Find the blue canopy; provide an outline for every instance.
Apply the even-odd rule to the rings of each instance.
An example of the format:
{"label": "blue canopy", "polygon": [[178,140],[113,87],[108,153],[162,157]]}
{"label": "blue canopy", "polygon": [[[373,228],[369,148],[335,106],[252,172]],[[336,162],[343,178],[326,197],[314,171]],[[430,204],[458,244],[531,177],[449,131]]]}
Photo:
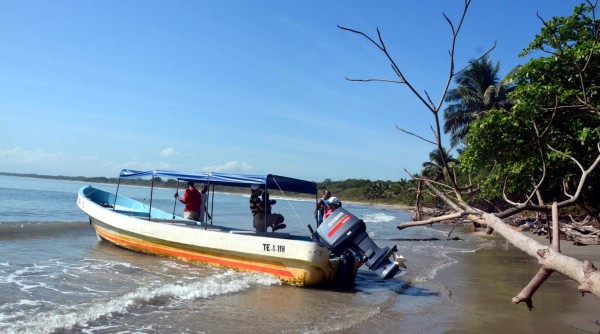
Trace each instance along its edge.
{"label": "blue canopy", "polygon": [[278,189],[282,191],[311,194],[317,195],[317,187],[315,182],[269,174],[265,175],[254,175],[236,174],[213,172],[185,172],[162,170],[142,171],[123,169],[120,174],[120,178],[137,178],[161,176],[184,181],[191,181],[209,184],[249,188],[253,184],[260,184],[264,189],[265,185],[269,189]]}

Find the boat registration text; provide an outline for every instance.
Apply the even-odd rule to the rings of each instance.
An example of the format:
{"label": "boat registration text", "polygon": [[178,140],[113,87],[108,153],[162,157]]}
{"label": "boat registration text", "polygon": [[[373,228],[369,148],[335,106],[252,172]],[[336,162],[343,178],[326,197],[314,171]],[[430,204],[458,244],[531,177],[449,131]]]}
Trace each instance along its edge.
{"label": "boat registration text", "polygon": [[272,252],[281,253],[285,252],[285,245],[267,244],[263,244],[263,250],[267,252]]}

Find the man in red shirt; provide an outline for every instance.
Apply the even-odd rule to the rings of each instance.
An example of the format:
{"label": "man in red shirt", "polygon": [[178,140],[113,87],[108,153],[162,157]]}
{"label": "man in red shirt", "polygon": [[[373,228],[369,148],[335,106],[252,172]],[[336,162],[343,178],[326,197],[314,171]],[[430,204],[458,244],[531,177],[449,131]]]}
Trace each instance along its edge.
{"label": "man in red shirt", "polygon": [[181,203],[185,204],[184,213],[184,218],[197,221],[200,221],[201,194],[194,186],[194,182],[191,181],[187,182],[188,187],[185,191],[183,198],[181,198],[177,193],[173,196],[181,202]]}

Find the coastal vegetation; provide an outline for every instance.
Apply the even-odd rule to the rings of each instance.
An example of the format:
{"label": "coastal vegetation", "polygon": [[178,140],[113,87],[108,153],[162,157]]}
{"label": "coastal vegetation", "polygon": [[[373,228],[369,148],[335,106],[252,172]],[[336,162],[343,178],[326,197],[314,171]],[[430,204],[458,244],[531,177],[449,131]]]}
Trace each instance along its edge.
{"label": "coastal vegetation", "polygon": [[513,76],[519,69],[518,65],[501,80],[499,78],[500,62],[493,63],[490,55],[486,55],[478,60],[471,60],[471,66],[457,75],[455,79],[456,87],[449,90],[444,100],[449,104],[444,110],[444,132],[451,135],[450,140],[451,148],[466,144],[467,135],[472,123],[483,118],[492,110],[509,110],[512,106],[512,99],[509,99],[509,95],[514,89]]}
{"label": "coastal vegetation", "polygon": [[[432,165],[427,164],[421,175],[413,175],[413,179],[446,204],[447,213],[436,217],[422,217],[416,213],[414,222],[398,225],[399,229],[445,221],[469,222],[486,227],[489,234],[494,231],[515,246],[538,260],[541,268],[529,284],[513,299],[514,303],[525,302],[529,309],[533,308],[532,295],[556,271],[579,283],[578,290],[582,293],[590,293],[600,297],[600,273],[591,262],[578,260],[560,253],[559,218],[561,214],[577,212],[586,215],[586,221],[600,222],[600,176],[597,168],[600,163],[600,63],[600,20],[596,19],[598,1],[588,1],[574,8],[573,14],[567,17],[555,17],[548,21],[539,17],[544,27],[520,56],[532,57],[526,64],[513,70],[503,80],[498,80],[499,64],[492,64],[490,56],[495,46],[461,68],[455,65],[456,43],[471,2],[466,0],[462,14],[456,22],[444,15],[452,33],[448,77],[438,104],[434,103],[429,93],[413,86],[386,48],[381,32],[377,29],[377,39],[359,31],[344,27],[339,28],[364,37],[384,54],[398,79],[347,79],[351,81],[399,83],[407,87],[420,101],[433,118],[434,139],[429,139],[402,128],[397,129],[432,144],[435,148],[431,154]],[[512,228],[504,221],[525,212],[534,212],[540,220],[551,222],[550,245],[545,246]],[[442,141],[442,128],[451,135],[450,145],[459,154],[455,160]],[[457,86],[449,89],[453,80]],[[448,105],[442,110],[445,101]]]}
{"label": "coastal vegetation", "polygon": [[[316,182],[317,188],[322,191],[328,189],[343,201],[359,202],[373,204],[391,204],[403,206],[413,206],[415,200],[416,180],[384,181],[373,181],[365,179],[351,179],[335,181],[328,178],[321,182]],[[101,177],[63,176],[42,175],[29,173],[16,173],[0,172],[0,175],[23,177],[67,180],[72,181],[94,183],[109,183],[116,184],[119,182],[123,184],[141,186],[149,186],[149,179],[124,179]],[[172,188],[177,189],[177,180],[171,179],[163,179],[155,176],[154,183],[156,187]],[[433,196],[426,194],[423,200],[425,206],[432,207],[443,205],[443,202]],[[216,186],[214,191],[223,191],[236,193],[243,193],[248,192],[244,189],[230,187]],[[180,182],[179,189],[183,186]]]}

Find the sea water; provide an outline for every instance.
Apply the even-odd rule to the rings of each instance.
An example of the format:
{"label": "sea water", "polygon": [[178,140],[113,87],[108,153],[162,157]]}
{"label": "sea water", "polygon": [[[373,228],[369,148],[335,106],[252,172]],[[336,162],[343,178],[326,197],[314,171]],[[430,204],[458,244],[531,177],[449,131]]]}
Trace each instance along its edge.
{"label": "sea water", "polygon": [[[384,281],[366,269],[359,271],[355,287],[347,291],[286,286],[268,275],[237,272],[128,251],[98,239],[87,217],[76,205],[77,191],[88,183],[33,178],[0,176],[0,333],[294,333],[367,332],[378,333],[397,332],[399,327],[410,331],[433,332],[445,322],[443,314],[434,319],[425,317],[432,308],[443,308],[448,299],[446,290],[433,281],[438,270],[455,264],[452,253],[473,252],[481,246],[482,240],[476,237],[461,236],[461,240],[444,240],[450,227],[420,227],[398,230],[395,226],[410,220],[410,212],[344,203],[345,208],[365,221],[369,235],[380,247],[397,245],[399,254],[405,256],[408,269],[405,275]],[[216,193],[211,207],[215,225],[228,223],[251,229],[252,225],[248,201],[248,195]],[[308,225],[313,224],[314,200],[292,200],[279,195],[272,211],[284,214],[288,233],[309,235]],[[181,214],[182,206],[173,200],[173,189],[154,189],[151,206]],[[119,194],[150,204],[150,187],[119,186]],[[115,192],[116,184],[92,184],[98,188]],[[437,242],[405,240],[439,238]]]}

